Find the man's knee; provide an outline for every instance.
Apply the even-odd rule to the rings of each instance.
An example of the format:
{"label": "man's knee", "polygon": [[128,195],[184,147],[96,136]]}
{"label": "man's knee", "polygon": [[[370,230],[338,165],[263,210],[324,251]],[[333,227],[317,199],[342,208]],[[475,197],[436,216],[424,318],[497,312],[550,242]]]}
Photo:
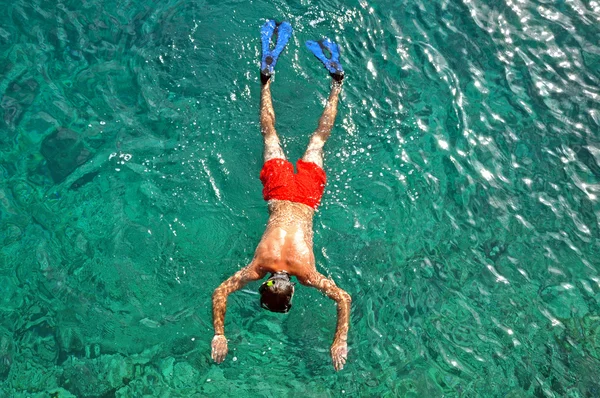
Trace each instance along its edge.
{"label": "man's knee", "polygon": [[264,160],[265,162],[272,159],[277,158],[285,159],[285,154],[283,150],[278,143],[275,145],[265,145],[264,154]]}
{"label": "man's knee", "polygon": [[280,148],[280,141],[278,136],[277,135],[274,131],[271,131],[264,134],[264,145],[269,148],[272,147]]}
{"label": "man's knee", "polygon": [[307,151],[321,150],[323,148],[325,141],[319,135],[315,134],[313,134],[310,139],[309,142],[308,146]]}
{"label": "man's knee", "polygon": [[323,154],[322,150],[318,149],[308,149],[305,153],[302,159],[303,161],[307,162],[311,162],[316,164],[320,167],[322,168],[323,166]]}

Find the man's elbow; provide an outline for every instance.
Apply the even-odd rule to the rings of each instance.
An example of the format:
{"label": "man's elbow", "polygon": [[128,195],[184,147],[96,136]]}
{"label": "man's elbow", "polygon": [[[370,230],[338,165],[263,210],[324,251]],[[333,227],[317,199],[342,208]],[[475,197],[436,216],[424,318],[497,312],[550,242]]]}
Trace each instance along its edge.
{"label": "man's elbow", "polygon": [[212,295],[212,297],[213,303],[217,303],[223,301],[225,297],[225,295],[223,289],[220,288],[222,287],[219,287],[215,289]]}
{"label": "man's elbow", "polygon": [[343,303],[350,305],[352,300],[351,296],[346,292],[344,291],[342,291],[340,295],[341,300],[339,300]]}

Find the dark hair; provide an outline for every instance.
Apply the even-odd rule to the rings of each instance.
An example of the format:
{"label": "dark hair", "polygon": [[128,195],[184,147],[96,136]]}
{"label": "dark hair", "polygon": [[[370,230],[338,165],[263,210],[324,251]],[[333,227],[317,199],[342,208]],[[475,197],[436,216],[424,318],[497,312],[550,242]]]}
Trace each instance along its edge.
{"label": "dark hair", "polygon": [[289,311],[292,305],[291,302],[294,291],[294,283],[291,282],[289,278],[270,277],[267,281],[263,283],[259,289],[259,292],[261,296],[260,301],[260,306],[273,312],[285,313]]}

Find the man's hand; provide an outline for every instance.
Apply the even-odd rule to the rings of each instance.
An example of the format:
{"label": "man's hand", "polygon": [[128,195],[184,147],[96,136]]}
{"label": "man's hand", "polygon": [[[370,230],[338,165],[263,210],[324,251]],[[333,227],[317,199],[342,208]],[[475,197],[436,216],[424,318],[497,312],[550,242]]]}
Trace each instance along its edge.
{"label": "man's hand", "polygon": [[339,339],[341,340],[336,339],[332,345],[330,350],[333,363],[334,367],[336,371],[343,369],[347,358],[347,351],[348,353],[347,345],[347,341]]}
{"label": "man's hand", "polygon": [[226,356],[228,351],[227,340],[224,335],[215,335],[212,341],[211,348],[212,346],[211,356],[214,361],[219,364],[223,362]]}

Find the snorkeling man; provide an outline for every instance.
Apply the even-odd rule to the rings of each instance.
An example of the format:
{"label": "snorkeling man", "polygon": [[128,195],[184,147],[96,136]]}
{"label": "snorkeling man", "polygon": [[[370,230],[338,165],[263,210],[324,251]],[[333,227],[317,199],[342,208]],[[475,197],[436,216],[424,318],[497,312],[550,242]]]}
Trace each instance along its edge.
{"label": "snorkeling man", "polygon": [[[290,278],[295,276],[302,285],[316,288],[337,303],[337,325],[334,340],[330,350],[334,368],[341,371],[347,359],[347,337],[351,299],[350,295],[316,270],[313,248],[313,217],[323,194],[326,178],[323,168],[323,146],[329,137],[337,112],[338,96],[341,90],[344,72],[339,61],[338,45],[326,38],[318,42],[309,41],[305,44],[325,66],[332,76],[331,92],[317,128],[310,138],[306,152],[296,165],[298,173],[294,173],[293,165],[287,161],[275,129],[275,119],[270,90],[271,78],[278,58],[292,34],[292,27],[287,21],[279,24],[269,19],[261,29],[262,54],[261,75],[260,125],[264,141],[264,164],[259,177],[263,185],[263,197],[267,201],[270,216],[264,233],[250,264],[222,283],[213,293],[213,321],[215,333],[212,343],[212,359],[218,363],[222,363],[228,351],[227,340],[224,334],[224,321],[228,295],[251,282],[271,275],[259,288],[261,307],[274,312],[286,313],[290,310],[295,287]],[[271,39],[276,34],[277,44],[271,49]],[[330,54],[329,58],[325,55],[324,50]]]}

